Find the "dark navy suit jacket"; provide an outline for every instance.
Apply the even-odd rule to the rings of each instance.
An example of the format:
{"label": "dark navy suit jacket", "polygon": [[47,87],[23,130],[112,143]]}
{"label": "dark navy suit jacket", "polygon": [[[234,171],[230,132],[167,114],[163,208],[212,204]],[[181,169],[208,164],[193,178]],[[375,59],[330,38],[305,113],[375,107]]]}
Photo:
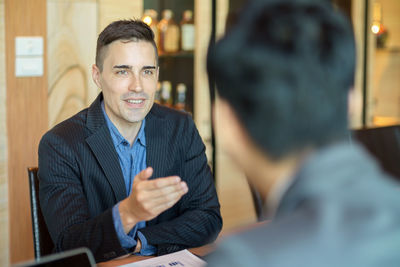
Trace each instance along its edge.
{"label": "dark navy suit jacket", "polygon": [[[113,225],[112,208],[115,204],[127,197],[124,181],[117,154],[101,109],[102,94],[100,94],[90,107],[54,127],[43,136],[39,146],[39,158],[40,202],[44,217],[57,252],[83,246],[89,248],[94,254],[96,261],[102,261],[117,257],[127,253],[121,246]],[[147,227],[140,229],[150,245],[157,247],[157,254],[161,255],[186,248],[200,246],[214,240],[222,227],[219,204],[212,176],[205,154],[205,147],[191,118],[189,115],[154,104],[146,119],[146,126],[145,130],[147,155],[146,164],[154,169],[152,178],[178,175],[188,184],[189,192],[174,206],[147,223]]]}

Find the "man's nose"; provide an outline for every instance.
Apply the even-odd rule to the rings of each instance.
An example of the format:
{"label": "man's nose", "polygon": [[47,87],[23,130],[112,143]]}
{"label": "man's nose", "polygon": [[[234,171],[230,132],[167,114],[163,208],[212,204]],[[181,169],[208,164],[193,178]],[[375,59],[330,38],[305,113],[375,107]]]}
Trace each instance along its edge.
{"label": "man's nose", "polygon": [[142,91],[142,87],[139,75],[134,75],[134,78],[133,76],[129,85],[129,90],[131,91],[140,92]]}

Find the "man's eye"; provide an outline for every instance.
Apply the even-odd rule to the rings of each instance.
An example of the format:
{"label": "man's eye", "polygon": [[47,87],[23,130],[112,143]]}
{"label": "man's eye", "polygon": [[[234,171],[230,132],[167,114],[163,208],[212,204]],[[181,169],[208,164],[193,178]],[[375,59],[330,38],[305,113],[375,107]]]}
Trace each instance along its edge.
{"label": "man's eye", "polygon": [[154,71],[150,69],[146,69],[143,71],[145,75],[153,75]]}
{"label": "man's eye", "polygon": [[126,75],[129,73],[125,70],[120,70],[116,72],[116,74],[121,75]]}

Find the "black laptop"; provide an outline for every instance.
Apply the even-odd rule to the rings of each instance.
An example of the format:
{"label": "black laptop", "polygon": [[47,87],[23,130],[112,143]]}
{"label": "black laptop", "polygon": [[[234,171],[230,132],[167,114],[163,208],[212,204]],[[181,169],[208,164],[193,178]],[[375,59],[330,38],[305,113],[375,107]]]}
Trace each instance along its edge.
{"label": "black laptop", "polygon": [[96,265],[94,258],[90,250],[86,248],[80,248],[45,256],[35,261],[26,262],[12,266],[19,267],[62,267],[66,266],[81,267],[92,267]]}

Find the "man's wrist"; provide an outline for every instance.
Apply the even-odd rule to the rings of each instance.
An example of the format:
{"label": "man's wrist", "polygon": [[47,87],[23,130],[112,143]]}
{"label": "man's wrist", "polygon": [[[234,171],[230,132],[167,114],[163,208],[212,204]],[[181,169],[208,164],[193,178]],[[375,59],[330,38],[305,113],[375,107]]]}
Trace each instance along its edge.
{"label": "man's wrist", "polygon": [[134,253],[139,253],[141,249],[142,246],[140,238],[137,238],[137,243],[135,248]]}
{"label": "man's wrist", "polygon": [[119,208],[119,212],[121,220],[122,225],[125,233],[128,234],[130,231],[138,222],[135,218],[130,212],[126,205],[126,200],[124,200],[120,202]]}

